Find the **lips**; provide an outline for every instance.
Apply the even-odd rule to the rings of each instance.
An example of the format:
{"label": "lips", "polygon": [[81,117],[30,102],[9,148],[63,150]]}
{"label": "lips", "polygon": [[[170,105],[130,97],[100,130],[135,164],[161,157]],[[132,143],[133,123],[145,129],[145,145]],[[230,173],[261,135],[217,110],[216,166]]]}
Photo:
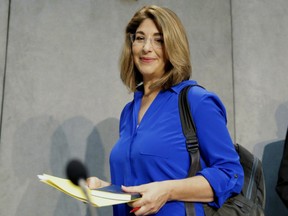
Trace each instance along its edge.
{"label": "lips", "polygon": [[140,57],[140,60],[145,63],[150,63],[154,61],[155,59],[156,58],[146,57]]}

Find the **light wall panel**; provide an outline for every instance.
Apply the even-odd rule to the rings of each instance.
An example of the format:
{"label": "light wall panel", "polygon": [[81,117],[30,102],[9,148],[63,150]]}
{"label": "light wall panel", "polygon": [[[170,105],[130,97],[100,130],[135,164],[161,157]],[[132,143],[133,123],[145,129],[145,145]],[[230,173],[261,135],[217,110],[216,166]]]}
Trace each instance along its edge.
{"label": "light wall panel", "polygon": [[288,211],[283,204],[275,191],[279,166],[283,151],[283,140],[286,133],[288,122],[288,75],[287,71],[288,63],[287,59],[288,53],[288,9],[288,2],[284,0],[268,1],[269,0],[239,1],[232,1],[233,35],[234,65],[235,101],[235,121],[236,141],[246,146],[250,151],[255,153],[262,160],[266,183],[267,198],[266,207],[266,216],[283,215],[288,215]]}
{"label": "light wall panel", "polygon": [[[26,216],[35,215],[86,215],[86,205],[38,182],[36,175],[45,172],[65,178],[65,166],[71,158],[80,158],[87,166],[90,174],[109,180],[109,153],[118,136],[119,116],[124,105],[133,97],[122,84],[119,77],[118,61],[123,41],[124,28],[136,10],[146,4],[156,4],[168,7],[177,13],[185,25],[190,43],[193,68],[193,78],[208,89],[214,91],[220,96],[227,108],[230,132],[234,138],[233,87],[233,72],[230,5],[229,0],[177,1],[170,0],[160,1],[108,0],[110,1],[68,0],[51,1],[43,0],[11,0],[9,39],[4,101],[0,158],[0,181],[1,191],[0,204],[1,214]],[[6,36],[7,30],[8,1],[1,1],[1,35]],[[111,215],[111,208],[97,209],[97,215]],[[6,53],[2,51],[0,60],[1,64]],[[1,38],[1,48],[5,46],[5,39]]]}

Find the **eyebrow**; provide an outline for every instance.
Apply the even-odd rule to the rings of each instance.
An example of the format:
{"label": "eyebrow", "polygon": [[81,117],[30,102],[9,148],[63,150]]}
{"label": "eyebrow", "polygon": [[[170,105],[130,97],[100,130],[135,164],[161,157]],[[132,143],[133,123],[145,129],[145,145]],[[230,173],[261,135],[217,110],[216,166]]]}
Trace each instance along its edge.
{"label": "eyebrow", "polygon": [[[163,34],[159,32],[155,33],[154,32],[153,36],[163,36]],[[140,34],[144,35],[146,34],[142,31],[136,31],[135,34]]]}

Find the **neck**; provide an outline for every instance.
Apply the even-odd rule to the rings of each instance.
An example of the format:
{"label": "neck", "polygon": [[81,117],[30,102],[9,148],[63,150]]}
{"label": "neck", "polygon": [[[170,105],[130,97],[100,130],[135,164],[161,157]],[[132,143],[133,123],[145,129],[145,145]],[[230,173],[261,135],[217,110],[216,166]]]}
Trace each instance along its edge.
{"label": "neck", "polygon": [[152,97],[158,94],[158,92],[162,89],[160,88],[159,88],[151,90],[149,87],[150,86],[144,85],[144,93],[143,97],[148,97],[152,96]]}
{"label": "neck", "polygon": [[155,88],[151,90],[150,86],[156,81],[154,80],[148,80],[150,81],[144,80],[143,82],[144,92],[144,96],[149,97],[147,96],[158,94],[158,93],[161,89],[161,87],[159,87],[155,89]]}

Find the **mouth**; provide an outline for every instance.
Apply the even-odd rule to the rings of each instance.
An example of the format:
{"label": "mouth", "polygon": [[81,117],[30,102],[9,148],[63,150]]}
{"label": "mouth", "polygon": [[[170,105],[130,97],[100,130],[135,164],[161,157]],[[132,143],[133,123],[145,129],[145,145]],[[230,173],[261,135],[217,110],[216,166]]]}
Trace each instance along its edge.
{"label": "mouth", "polygon": [[156,60],[155,58],[145,57],[140,57],[140,61],[144,63],[150,63]]}

